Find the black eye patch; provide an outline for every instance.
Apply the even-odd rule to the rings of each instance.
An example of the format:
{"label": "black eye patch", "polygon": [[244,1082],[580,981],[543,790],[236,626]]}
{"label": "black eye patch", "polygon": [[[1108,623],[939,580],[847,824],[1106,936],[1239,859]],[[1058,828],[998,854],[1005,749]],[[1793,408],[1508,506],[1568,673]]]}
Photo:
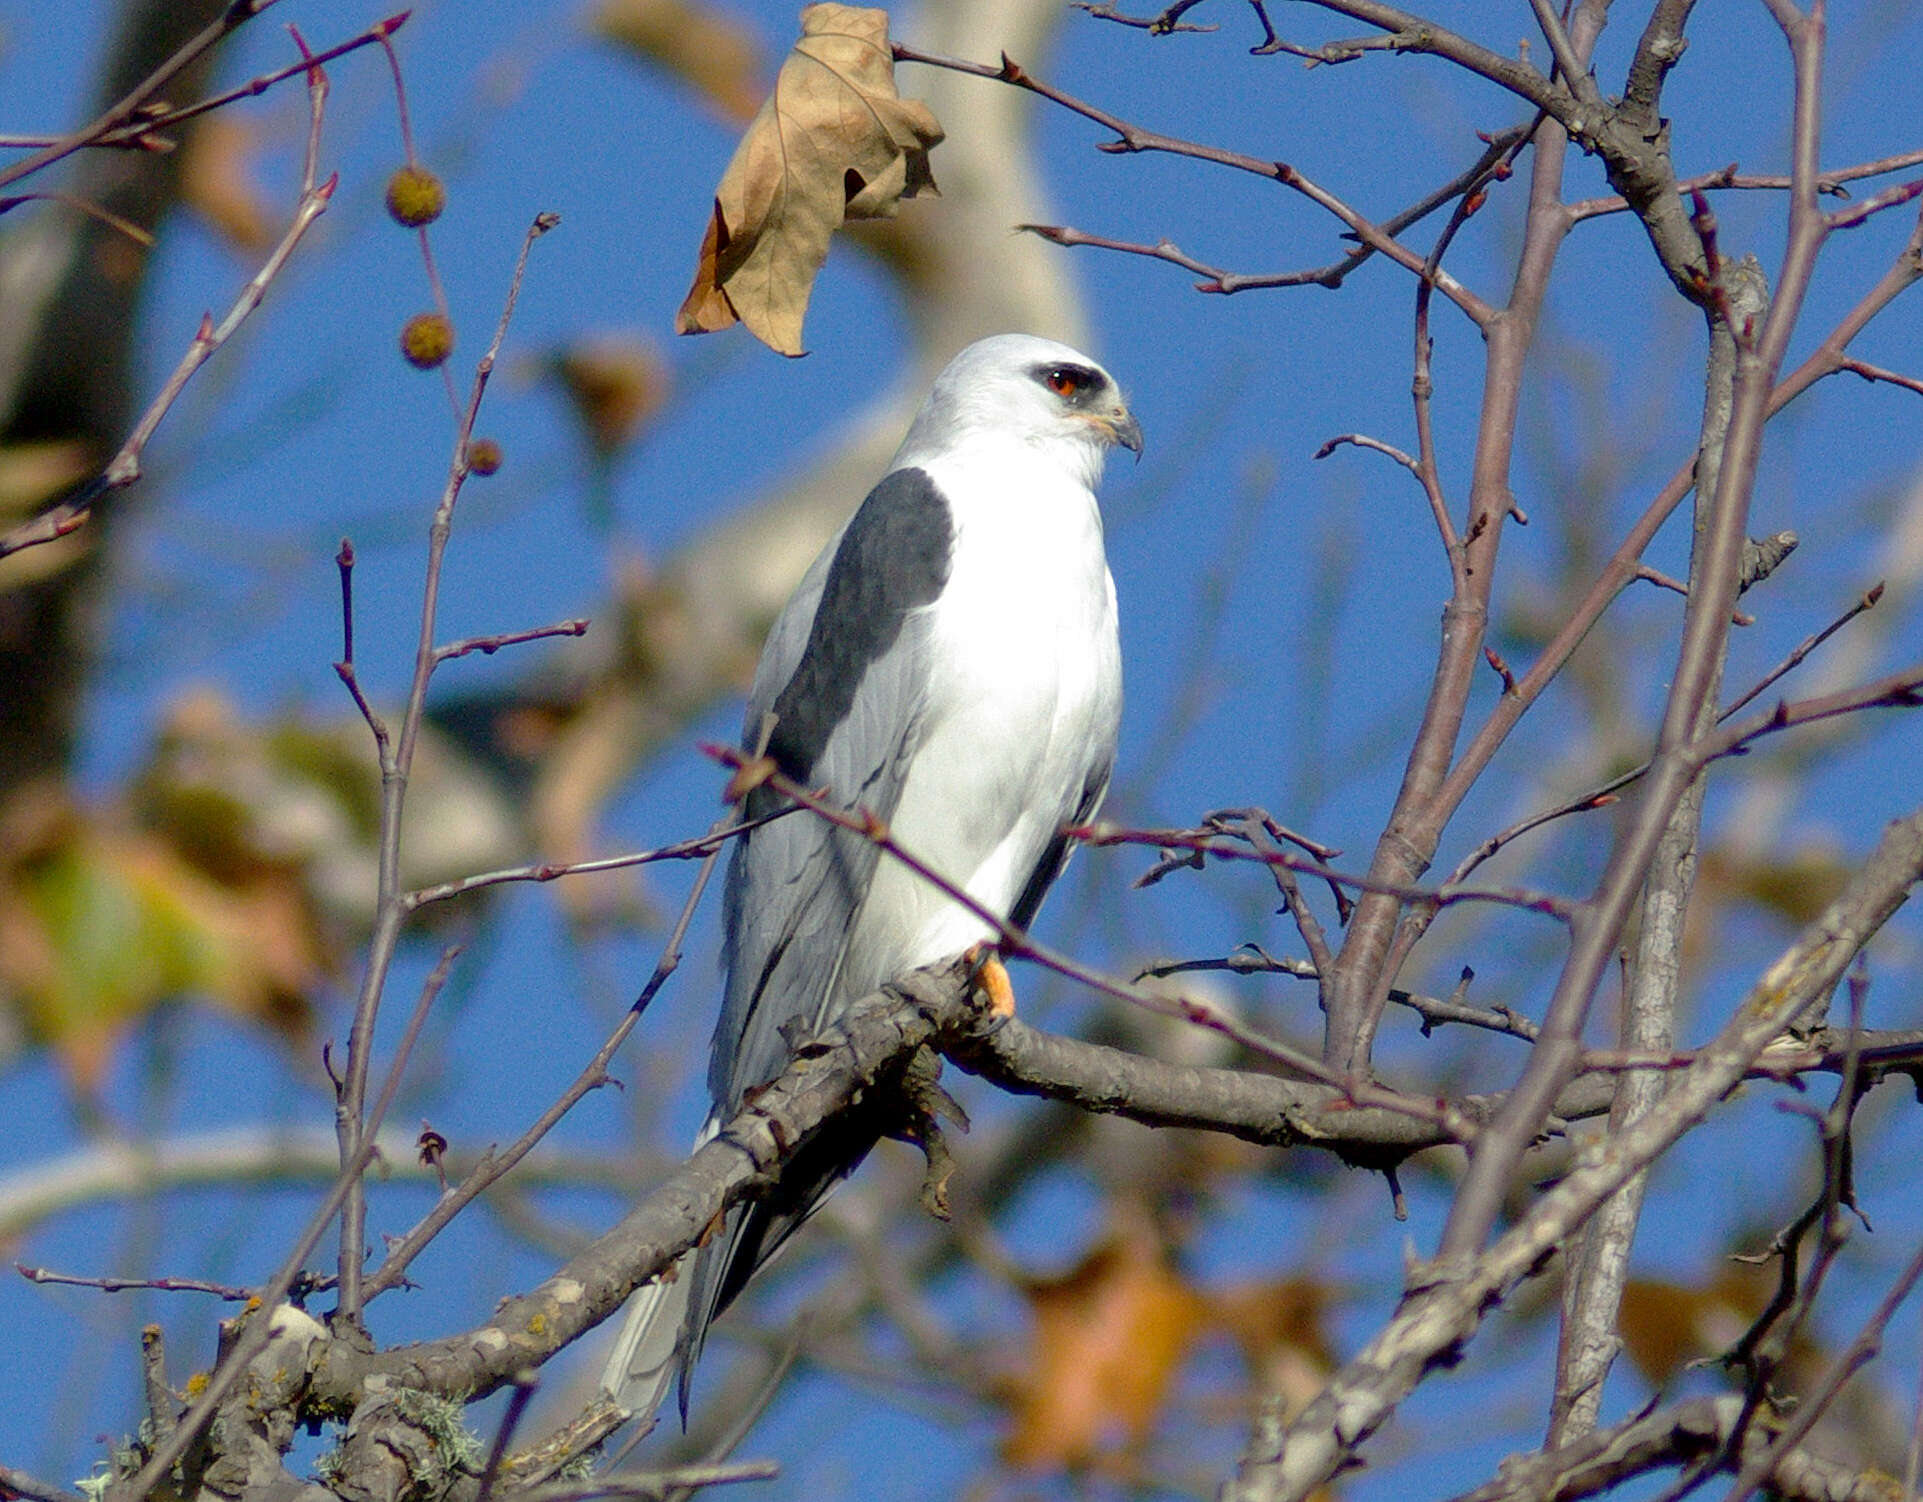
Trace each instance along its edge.
{"label": "black eye patch", "polygon": [[1099,372],[1089,367],[1073,364],[1061,363],[1041,366],[1034,371],[1036,379],[1057,396],[1067,402],[1078,404],[1105,387],[1107,379]]}

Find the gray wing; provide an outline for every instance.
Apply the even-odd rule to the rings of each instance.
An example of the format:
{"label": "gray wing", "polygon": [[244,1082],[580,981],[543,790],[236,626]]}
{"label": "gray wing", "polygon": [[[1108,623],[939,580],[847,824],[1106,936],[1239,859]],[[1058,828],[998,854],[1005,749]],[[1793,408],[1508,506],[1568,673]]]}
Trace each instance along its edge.
{"label": "gray wing", "polygon": [[[953,535],[948,505],[924,471],[904,468],[884,477],[808,576],[770,633],[747,710],[744,741],[753,747],[773,716],[766,749],[788,776],[811,787],[825,787],[834,801],[892,818],[918,742],[928,691],[930,636],[925,610],[946,584]],[[871,843],[802,811],[758,828],[737,843],[729,866],[724,903],[726,990],[710,1058],[711,1126],[724,1121],[787,1062],[793,1033],[817,1030],[838,1003],[841,969],[879,854]],[[882,1129],[857,1120],[802,1146],[770,1197],[741,1209],[696,1257],[681,1348],[681,1403],[685,1420],[690,1370],[714,1316],[873,1144]],[[746,811],[752,818],[778,810],[783,800],[765,786],[750,795]]]}
{"label": "gray wing", "polygon": [[[1065,868],[1073,850],[1073,843],[1059,831],[1049,842],[1009,914],[1009,921],[1016,928],[1026,930],[1031,926],[1045,894]],[[1099,810],[1109,786],[1115,754],[1113,741],[1097,749],[1096,758],[1088,769],[1078,799],[1065,822],[1078,826],[1088,824]]]}
{"label": "gray wing", "polygon": [[[947,581],[952,532],[947,504],[924,471],[906,468],[885,476],[809,574],[770,634],[747,709],[743,742],[755,746],[768,716],[774,717],[767,750],[791,779],[825,789],[836,802],[892,817],[916,745],[927,693],[929,634],[924,611]],[[724,905],[726,988],[711,1055],[709,1081],[718,1115],[732,1114],[748,1091],[772,1078],[788,1057],[784,1029],[819,1023],[831,1002],[847,945],[878,856],[871,843],[806,814],[796,814],[755,831],[738,843],[730,861]],[[751,795],[747,813],[757,817],[780,807],[779,796],[761,788]]]}

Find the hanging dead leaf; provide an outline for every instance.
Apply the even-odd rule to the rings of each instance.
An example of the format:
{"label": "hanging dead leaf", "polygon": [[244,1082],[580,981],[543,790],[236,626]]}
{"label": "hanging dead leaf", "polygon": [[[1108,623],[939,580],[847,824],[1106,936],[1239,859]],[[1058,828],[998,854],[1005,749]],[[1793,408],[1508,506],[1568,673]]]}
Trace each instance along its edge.
{"label": "hanging dead leaf", "polygon": [[761,98],[762,60],[759,46],[745,27],[714,9],[685,0],[602,0],[588,22],[594,32],[629,48],[692,85],[730,121],[743,123],[754,115]]}
{"label": "hanging dead leaf", "polygon": [[886,11],[822,3],[802,11],[802,36],[780,70],[773,91],[748,127],[717,190],[693,285],[676,317],[677,333],[709,332],[743,322],[756,337],[780,354],[799,355],[806,307],[834,231],[847,219],[892,217],[902,199],[935,190],[927,155],[944,133],[925,104],[896,95]]}
{"label": "hanging dead leaf", "polygon": [[[1687,1362],[1710,1360],[1731,1349],[1767,1305],[1777,1286],[1779,1271],[1774,1261],[1755,1262],[1721,1259],[1699,1285],[1652,1279],[1629,1279],[1622,1295],[1620,1328],[1628,1354],[1652,1385],[1660,1386],[1673,1380]],[[1797,1335],[1784,1355],[1786,1376],[1814,1376],[1820,1353],[1804,1334]]]}
{"label": "hanging dead leaf", "polygon": [[1138,1228],[1113,1235],[1064,1278],[1030,1288],[1033,1338],[1014,1429],[1003,1445],[1003,1457],[1012,1465],[1048,1470],[1079,1469],[1135,1451],[1148,1441],[1180,1365],[1206,1323],[1206,1301],[1172,1265],[1159,1238]]}

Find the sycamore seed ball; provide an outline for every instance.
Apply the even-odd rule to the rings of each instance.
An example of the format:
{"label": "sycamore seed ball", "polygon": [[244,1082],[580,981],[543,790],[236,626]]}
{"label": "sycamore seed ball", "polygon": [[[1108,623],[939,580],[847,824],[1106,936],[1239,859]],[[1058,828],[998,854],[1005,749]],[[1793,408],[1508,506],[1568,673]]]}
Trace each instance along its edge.
{"label": "sycamore seed ball", "polygon": [[446,198],[445,189],[439,178],[424,168],[410,164],[397,169],[389,179],[386,191],[386,205],[391,217],[399,224],[408,228],[419,228],[436,220],[444,210]]}
{"label": "sycamore seed ball", "polygon": [[449,357],[454,345],[454,332],[450,319],[438,312],[428,312],[416,315],[408,320],[401,333],[400,345],[404,358],[412,365],[422,370],[437,368]]}
{"label": "sycamore seed ball", "polygon": [[498,471],[503,460],[503,452],[500,444],[492,438],[478,438],[470,442],[467,451],[467,466],[472,473],[485,477],[490,476]]}

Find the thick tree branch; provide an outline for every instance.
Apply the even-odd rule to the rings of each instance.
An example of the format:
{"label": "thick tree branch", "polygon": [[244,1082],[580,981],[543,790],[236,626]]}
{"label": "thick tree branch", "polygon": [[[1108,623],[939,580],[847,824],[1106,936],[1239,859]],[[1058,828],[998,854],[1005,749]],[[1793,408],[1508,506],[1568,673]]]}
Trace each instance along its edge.
{"label": "thick tree branch", "polygon": [[1453,1363],[1486,1314],[1535,1271],[1612,1194],[1702,1120],[1748,1072],[1770,1044],[1825,999],[1863,947],[1901,905],[1923,873],[1923,811],[1890,825],[1876,849],[1840,894],[1749,991],[1732,1018],[1674,1081],[1661,1102],[1632,1126],[1583,1148],[1568,1173],[1529,1208],[1505,1234],[1480,1253],[1444,1257],[1412,1269],[1399,1311],[1330,1381],[1321,1394],[1262,1451],[1249,1455],[1224,1491],[1224,1502],[1298,1502],[1353,1461],[1356,1450],[1430,1371]]}
{"label": "thick tree branch", "polygon": [[[1599,1415],[1603,1382],[1619,1349],[1620,1302],[1646,1181],[1641,1173],[1628,1181],[1583,1229],[1565,1285],[1555,1387],[1547,1445],[1559,1448],[1593,1429]],[[1640,898],[1640,916],[1620,1031],[1624,1051],[1661,1052],[1673,1047],[1686,921],[1693,886],[1705,784],[1700,776],[1685,789],[1661,837]],[[1730,321],[1718,318],[1712,328],[1697,466],[1697,500],[1689,591],[1704,587],[1705,544],[1732,410],[1738,340]],[[1659,1100],[1666,1083],[1658,1073],[1624,1074],[1610,1112],[1609,1131],[1620,1132],[1647,1113]],[[1730,279],[1729,302],[1736,321],[1762,317],[1768,303],[1759,268],[1740,267]],[[1722,676],[1719,664],[1707,693],[1696,709],[1691,735],[1702,737],[1713,725]],[[1652,46],[1647,32],[1638,58]]]}
{"label": "thick tree branch", "polygon": [[[1452,1502],[1536,1502],[1547,1497],[1563,1502],[1600,1494],[1620,1484],[1661,1469],[1698,1466],[1721,1455],[1725,1470],[1767,1454],[1772,1436],[1765,1426],[1742,1429],[1742,1445],[1733,1457],[1727,1453],[1744,1412],[1741,1396],[1731,1394],[1698,1398],[1640,1415],[1560,1447],[1511,1457],[1502,1464],[1495,1480],[1455,1498]],[[1890,1479],[1876,1472],[1856,1470],[1802,1450],[1791,1449],[1773,1458],[1771,1493],[1785,1502],[1892,1502]]]}
{"label": "thick tree branch", "polygon": [[1823,33],[1813,24],[1791,38],[1795,74],[1794,173],[1789,238],[1776,295],[1760,333],[1738,328],[1735,396],[1722,467],[1704,531],[1701,587],[1691,590],[1655,757],[1632,820],[1614,847],[1596,894],[1574,917],[1572,944],[1527,1067],[1497,1128],[1483,1137],[1451,1210],[1442,1243],[1443,1257],[1467,1256],[1481,1246],[1499,1211],[1504,1182],[1578,1060],[1582,1024],[1665,828],[1698,769],[1689,756],[1696,720],[1715,692],[1740,579],[1748,513],[1772,387],[1803,301],[1827,227],[1815,196]]}
{"label": "thick tree branch", "polygon": [[[1453,593],[1444,607],[1434,677],[1389,818],[1373,854],[1368,875],[1386,886],[1411,884],[1427,869],[1446,817],[1438,795],[1446,785],[1475,676],[1480,671],[1500,539],[1514,505],[1509,480],[1524,370],[1557,253],[1570,226],[1560,196],[1568,136],[1556,119],[1545,119],[1537,125],[1523,242],[1508,302],[1483,325],[1488,351],[1472,468],[1468,512],[1452,555]],[[1324,1060],[1336,1068],[1361,1075],[1368,1067],[1376,1027],[1394,979],[1390,953],[1402,904],[1394,897],[1378,891],[1360,899],[1322,997],[1326,1015]],[[1577,54],[1586,60],[1600,31],[1601,19],[1585,8],[1579,19]]]}

